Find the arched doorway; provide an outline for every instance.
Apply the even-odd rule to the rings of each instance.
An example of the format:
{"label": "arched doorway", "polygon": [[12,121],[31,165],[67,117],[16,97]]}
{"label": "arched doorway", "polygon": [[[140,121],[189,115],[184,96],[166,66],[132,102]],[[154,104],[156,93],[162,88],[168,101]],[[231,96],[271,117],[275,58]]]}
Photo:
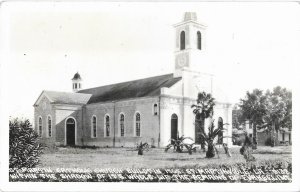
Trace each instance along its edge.
{"label": "arched doorway", "polygon": [[68,118],[66,122],[66,145],[70,146],[74,146],[75,144],[75,128],[76,126],[75,119],[71,118]]}
{"label": "arched doorway", "polygon": [[178,137],[178,118],[176,114],[172,114],[171,119],[171,139],[177,139]]}
{"label": "arched doorway", "polygon": [[199,113],[197,115],[196,113],[195,122],[195,143],[200,144],[204,142],[201,142],[201,134],[204,130],[204,119],[202,118],[201,117]]}
{"label": "arched doorway", "polygon": [[218,128],[221,128],[222,130],[222,132],[221,130],[218,134],[218,139],[217,143],[219,144],[223,144],[223,119],[220,117],[218,119]]}

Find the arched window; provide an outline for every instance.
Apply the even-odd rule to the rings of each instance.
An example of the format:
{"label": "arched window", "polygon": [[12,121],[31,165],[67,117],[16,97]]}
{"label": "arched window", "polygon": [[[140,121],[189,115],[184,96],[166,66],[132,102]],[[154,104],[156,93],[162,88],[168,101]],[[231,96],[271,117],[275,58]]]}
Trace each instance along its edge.
{"label": "arched window", "polygon": [[[171,139],[176,139],[174,140],[178,139],[179,135],[178,134],[178,116],[174,113],[173,115],[172,113],[171,120]],[[174,142],[175,141],[171,141],[172,145]]]}
{"label": "arched window", "polygon": [[153,107],[153,111],[154,115],[158,115],[158,105],[155,103]]}
{"label": "arched window", "polygon": [[96,116],[93,116],[92,119],[92,138],[96,138],[97,136],[97,120]]}
{"label": "arched window", "polygon": [[48,137],[52,137],[52,123],[51,116],[48,116]]}
{"label": "arched window", "polygon": [[135,118],[135,136],[140,137],[141,135],[141,126],[140,117],[140,113],[136,113]]}
{"label": "arched window", "polygon": [[201,39],[201,34],[199,30],[197,33],[197,47],[200,51],[201,49],[201,42],[202,44]]}
{"label": "arched window", "polygon": [[185,48],[185,33],[183,30],[180,34],[180,50],[184,50]]}
{"label": "arched window", "polygon": [[111,136],[110,135],[110,118],[107,114],[105,117],[105,132],[107,137]]}
{"label": "arched window", "polygon": [[125,130],[124,121],[124,114],[120,114],[120,136],[123,137],[124,137]]}

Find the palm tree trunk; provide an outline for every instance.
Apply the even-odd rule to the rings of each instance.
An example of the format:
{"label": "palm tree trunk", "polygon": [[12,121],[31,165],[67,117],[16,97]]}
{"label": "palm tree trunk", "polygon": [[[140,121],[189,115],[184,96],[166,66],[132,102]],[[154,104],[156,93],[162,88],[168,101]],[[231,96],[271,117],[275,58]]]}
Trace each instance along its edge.
{"label": "palm tree trunk", "polygon": [[206,154],[206,158],[213,158],[215,155],[215,151],[214,147],[213,142],[208,142],[208,148]]}
{"label": "palm tree trunk", "polygon": [[[202,133],[205,133],[205,118],[203,117],[201,117],[201,121],[200,128]],[[205,140],[202,136],[200,141],[201,149],[204,153],[205,151]]]}
{"label": "palm tree trunk", "polygon": [[253,126],[253,140],[252,144],[253,142],[252,149],[257,149],[257,131],[256,124],[254,121]]}

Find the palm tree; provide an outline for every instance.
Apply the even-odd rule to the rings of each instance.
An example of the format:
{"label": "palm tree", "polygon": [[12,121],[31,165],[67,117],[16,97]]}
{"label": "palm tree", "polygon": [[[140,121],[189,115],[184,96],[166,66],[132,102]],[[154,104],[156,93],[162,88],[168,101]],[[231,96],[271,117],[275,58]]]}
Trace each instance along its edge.
{"label": "palm tree", "polygon": [[[207,144],[208,148],[207,152],[206,153],[206,157],[209,158],[213,158],[217,152],[218,155],[218,150],[216,149],[215,144],[214,142],[216,137],[218,136],[220,132],[223,132],[227,129],[223,128],[225,126],[218,126],[217,130],[216,128],[215,130],[214,120],[212,120],[208,129],[208,134],[207,134],[204,132],[201,133],[201,135],[206,144]],[[223,144],[224,149],[226,154],[230,157],[231,155],[228,149],[227,145]],[[223,136],[219,139],[223,139],[224,136]]]}
{"label": "palm tree", "polygon": [[[208,118],[212,118],[213,114],[213,108],[215,105],[215,100],[209,92],[208,94],[205,92],[200,92],[199,94],[198,92],[197,103],[198,104],[194,104],[191,106],[193,109],[193,113],[194,113],[196,117],[200,117],[195,119],[197,120],[195,121],[203,122]],[[200,137],[201,149],[204,150],[205,150],[205,140],[203,136],[204,135],[206,134],[205,131],[203,123],[202,126],[200,128]],[[203,135],[201,134],[202,132],[203,134]],[[197,137],[197,136],[198,135],[194,136]]]}
{"label": "palm tree", "polygon": [[200,92],[199,94],[198,92],[197,103],[198,104],[194,104],[190,107],[194,108],[193,111],[193,112],[195,115],[199,114],[201,118],[207,119],[206,118],[212,117],[213,113],[213,108],[215,105],[215,100],[209,92],[208,94],[205,92]]}

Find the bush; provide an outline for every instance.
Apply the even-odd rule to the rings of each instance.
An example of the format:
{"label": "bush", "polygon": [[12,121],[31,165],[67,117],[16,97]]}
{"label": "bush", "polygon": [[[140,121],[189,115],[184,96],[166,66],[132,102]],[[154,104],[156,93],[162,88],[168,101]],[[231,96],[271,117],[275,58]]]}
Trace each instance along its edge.
{"label": "bush", "polygon": [[272,146],[273,145],[273,141],[272,141],[271,137],[268,137],[265,142],[265,145],[268,146]]}
{"label": "bush", "polygon": [[20,120],[17,118],[14,119],[9,121],[9,167],[12,168],[18,168],[25,167],[30,168],[34,167],[39,163],[39,159],[40,155],[42,152],[42,148],[40,144],[39,143],[38,135],[33,129],[28,119],[22,120]]}
{"label": "bush", "polygon": [[234,137],[233,141],[233,144],[236,145],[242,146],[245,140],[245,136],[240,134],[239,135],[237,134],[232,136]]}

